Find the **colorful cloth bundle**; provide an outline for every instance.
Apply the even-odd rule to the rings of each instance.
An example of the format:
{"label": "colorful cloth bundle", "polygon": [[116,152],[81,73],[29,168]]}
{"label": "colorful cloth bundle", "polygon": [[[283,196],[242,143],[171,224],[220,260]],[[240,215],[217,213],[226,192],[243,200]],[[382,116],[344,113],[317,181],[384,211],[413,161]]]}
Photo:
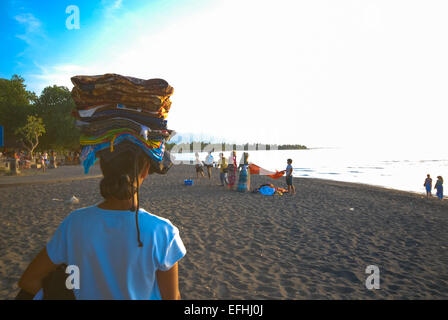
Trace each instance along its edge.
{"label": "colorful cloth bundle", "polygon": [[116,74],[106,74],[97,76],[76,76],[71,78],[73,85],[72,96],[76,105],[76,110],[72,115],[77,119],[76,124],[81,131],[80,143],[83,147],[81,156],[86,174],[95,162],[97,153],[106,150],[108,155],[113,155],[114,149],[120,143],[120,149],[139,148],[159,164],[164,165],[168,162],[165,152],[165,143],[176,133],[172,130],[167,129],[167,123],[166,118],[171,105],[169,98],[173,94],[173,89],[164,79],[154,79],[146,80],[123,76]]}

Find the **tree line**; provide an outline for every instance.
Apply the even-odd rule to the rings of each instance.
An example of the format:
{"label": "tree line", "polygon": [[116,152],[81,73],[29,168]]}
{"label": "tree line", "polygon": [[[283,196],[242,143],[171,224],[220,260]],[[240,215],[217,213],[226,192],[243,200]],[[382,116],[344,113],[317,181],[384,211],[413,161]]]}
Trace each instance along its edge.
{"label": "tree line", "polygon": [[[39,97],[33,92],[27,90],[24,78],[15,74],[11,79],[0,79],[0,124],[4,129],[4,146],[8,149],[25,149],[32,154],[37,151],[51,150],[60,151],[64,150],[79,151],[80,130],[75,126],[75,120],[71,114],[75,107],[70,90],[66,87],[53,85],[44,88]],[[258,143],[252,144],[231,144],[221,143],[221,150],[260,150],[307,149],[305,145],[266,145]],[[167,143],[167,149],[172,150],[174,146],[178,149],[196,150],[200,144],[200,150],[209,149],[211,144],[206,142],[194,142],[190,143]],[[214,144],[216,151],[220,144]]]}
{"label": "tree line", "polygon": [[4,146],[8,149],[24,149],[32,153],[36,151],[51,150],[78,150],[80,133],[78,129],[75,125],[75,119],[70,115],[75,107],[69,88],[54,85],[46,87],[39,96],[32,92],[27,90],[25,81],[21,76],[15,75],[10,79],[0,79],[0,124],[4,129]]}

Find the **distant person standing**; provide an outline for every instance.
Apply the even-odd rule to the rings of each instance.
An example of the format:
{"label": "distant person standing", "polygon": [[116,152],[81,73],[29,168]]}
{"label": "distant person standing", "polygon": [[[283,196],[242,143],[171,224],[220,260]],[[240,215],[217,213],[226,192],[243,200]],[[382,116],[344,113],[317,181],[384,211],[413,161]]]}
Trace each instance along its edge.
{"label": "distant person standing", "polygon": [[295,187],[293,184],[293,174],[292,159],[287,159],[287,166],[285,171],[286,175],[286,182],[288,189],[288,193],[291,194],[295,194]]}
{"label": "distant person standing", "polygon": [[237,164],[236,155],[236,151],[232,151],[229,158],[228,163],[228,176],[227,174],[228,180],[228,184],[230,189],[233,189],[234,186],[236,181]]}
{"label": "distant person standing", "polygon": [[44,154],[41,154],[40,157],[41,167],[43,172],[45,172],[46,168],[46,161],[44,157]]}
{"label": "distant person standing", "polygon": [[437,190],[436,194],[439,199],[442,200],[443,198],[443,180],[442,176],[438,176],[437,179],[437,181],[434,188]]}
{"label": "distant person standing", "polygon": [[211,179],[212,173],[212,168],[214,163],[214,159],[210,150],[204,162],[205,167],[206,166],[209,179]]}
{"label": "distant person standing", "polygon": [[50,163],[49,164],[48,153],[45,151],[43,155],[46,167],[48,167]]}
{"label": "distant person standing", "polygon": [[248,159],[249,155],[247,152],[244,152],[240,162],[239,169],[239,175],[238,186],[237,190],[241,192],[245,192],[250,190],[250,171]]}
{"label": "distant person standing", "polygon": [[203,177],[205,177],[203,170],[202,162],[200,161],[198,152],[196,152],[195,155],[195,161],[196,175],[198,180],[199,178],[199,174]]}
{"label": "distant person standing", "polygon": [[432,177],[431,179],[430,174],[427,174],[427,177],[424,182],[424,186],[426,190],[426,196],[427,198],[431,197],[432,183]]}
{"label": "distant person standing", "polygon": [[228,184],[227,175],[228,169],[228,165],[227,160],[223,153],[220,153],[220,159],[218,163],[218,164],[220,168],[220,174],[221,186],[227,186]]}

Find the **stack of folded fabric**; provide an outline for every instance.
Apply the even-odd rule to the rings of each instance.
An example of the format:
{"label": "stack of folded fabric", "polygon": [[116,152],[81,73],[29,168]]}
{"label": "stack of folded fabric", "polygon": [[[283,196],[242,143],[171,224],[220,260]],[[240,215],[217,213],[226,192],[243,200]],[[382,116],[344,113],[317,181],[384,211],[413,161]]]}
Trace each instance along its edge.
{"label": "stack of folded fabric", "polygon": [[115,146],[123,142],[139,147],[150,157],[159,163],[164,159],[165,151],[165,143],[174,135],[174,131],[167,129],[167,123],[166,119],[171,105],[170,97],[173,93],[173,89],[164,79],[154,79],[146,80],[123,76],[116,74],[107,74],[98,76],[76,76],[71,78],[73,85],[72,96],[76,105],[76,110],[72,115],[77,119],[76,124],[81,130],[80,144],[84,147],[81,155],[86,174],[96,160],[95,153],[109,148],[112,153]]}

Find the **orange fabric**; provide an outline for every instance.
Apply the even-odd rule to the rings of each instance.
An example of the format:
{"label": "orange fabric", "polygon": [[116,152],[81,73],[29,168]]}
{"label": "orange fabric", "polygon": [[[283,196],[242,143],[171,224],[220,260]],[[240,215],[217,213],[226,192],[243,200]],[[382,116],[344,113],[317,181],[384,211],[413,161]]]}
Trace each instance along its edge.
{"label": "orange fabric", "polygon": [[284,177],[284,172],[282,172],[276,171],[276,173],[272,175],[267,175],[270,177],[274,179],[278,179],[282,177],[283,175]]}
{"label": "orange fabric", "polygon": [[273,179],[278,179],[284,175],[284,171],[276,171],[275,173],[271,171],[264,169],[254,164],[249,164],[250,172],[250,174],[257,175],[266,175]]}
{"label": "orange fabric", "polygon": [[249,164],[250,172],[250,174],[258,175],[260,172],[260,167],[254,164]]}

